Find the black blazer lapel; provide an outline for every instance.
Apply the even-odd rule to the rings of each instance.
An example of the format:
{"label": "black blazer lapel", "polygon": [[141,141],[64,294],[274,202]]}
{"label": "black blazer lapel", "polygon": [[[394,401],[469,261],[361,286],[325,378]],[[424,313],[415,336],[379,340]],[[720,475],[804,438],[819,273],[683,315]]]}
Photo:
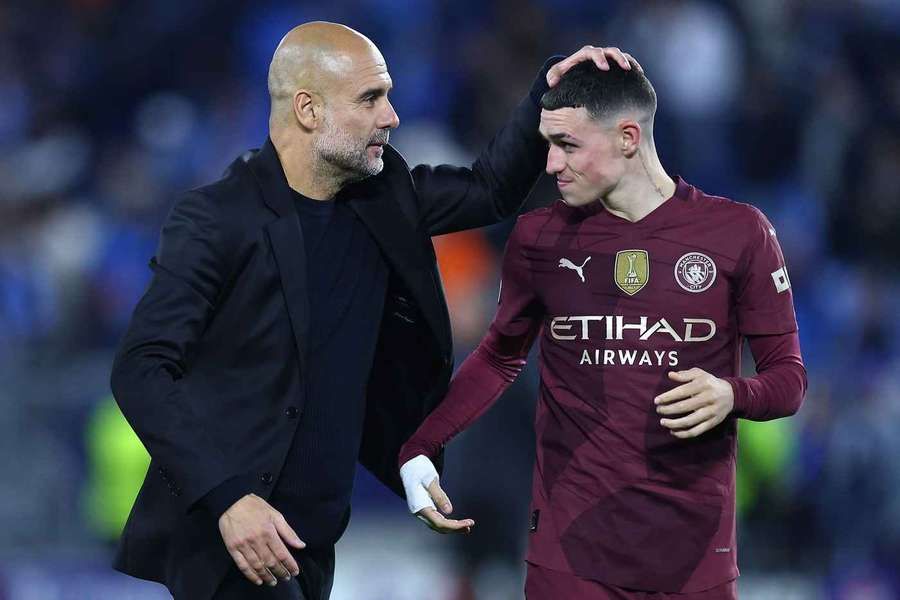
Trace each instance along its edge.
{"label": "black blazer lapel", "polygon": [[[422,244],[422,238],[411,222],[402,211],[394,195],[412,193],[412,182],[406,169],[394,175],[394,181],[389,181],[388,165],[390,148],[385,147],[385,170],[378,176],[370,178],[359,184],[348,187],[340,193],[348,198],[350,205],[370,231],[395,271],[403,280],[413,295],[440,345],[445,357],[449,357],[452,350],[449,319],[441,298],[434,266],[427,256]],[[395,181],[403,175],[408,181]]]}
{"label": "black blazer lapel", "polygon": [[268,138],[257,154],[246,162],[261,189],[264,203],[280,217],[266,226],[267,234],[271,243],[278,268],[302,372],[306,373],[308,347],[310,311],[307,287],[307,267],[303,234],[290,189],[272,141]]}

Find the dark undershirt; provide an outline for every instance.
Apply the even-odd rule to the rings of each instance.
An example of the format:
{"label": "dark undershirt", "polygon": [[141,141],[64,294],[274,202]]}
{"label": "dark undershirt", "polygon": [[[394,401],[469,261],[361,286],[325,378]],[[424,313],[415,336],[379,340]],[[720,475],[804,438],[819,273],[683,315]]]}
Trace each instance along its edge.
{"label": "dark undershirt", "polygon": [[314,252],[325,233],[334,213],[336,205],[336,200],[317,200],[311,199],[297,192],[293,192],[294,199],[301,225],[307,257],[314,256]]}

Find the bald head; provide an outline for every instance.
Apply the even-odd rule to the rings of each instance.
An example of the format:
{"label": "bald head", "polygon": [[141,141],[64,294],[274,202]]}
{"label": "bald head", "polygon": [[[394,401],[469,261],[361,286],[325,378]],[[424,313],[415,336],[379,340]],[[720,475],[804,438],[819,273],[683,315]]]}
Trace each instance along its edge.
{"label": "bald head", "polygon": [[345,83],[361,63],[384,63],[383,57],[373,42],[358,32],[344,25],[326,22],[309,22],[296,27],[287,33],[276,48],[268,73],[268,88],[272,106],[272,120],[287,118],[292,111],[292,101],[297,90],[304,89],[320,96],[324,101],[341,85]]}
{"label": "bald head", "polygon": [[312,22],[295,27],[281,41],[275,51],[269,70],[268,85],[271,101],[269,133],[291,187],[314,198],[329,198],[345,184],[378,174],[384,166],[382,158],[390,130],[398,126],[400,120],[387,97],[393,85],[383,56],[371,40],[346,26],[324,22]]}

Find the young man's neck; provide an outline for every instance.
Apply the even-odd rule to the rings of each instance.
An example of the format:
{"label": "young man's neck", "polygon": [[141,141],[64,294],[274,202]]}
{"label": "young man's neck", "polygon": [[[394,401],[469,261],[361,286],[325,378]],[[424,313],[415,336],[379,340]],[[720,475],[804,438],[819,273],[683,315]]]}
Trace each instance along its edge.
{"label": "young man's neck", "polygon": [[606,209],[613,214],[632,222],[641,220],[674,195],[676,187],[674,180],[666,173],[659,160],[655,150],[641,148],[633,158],[631,169],[622,177],[617,186],[601,199]]}

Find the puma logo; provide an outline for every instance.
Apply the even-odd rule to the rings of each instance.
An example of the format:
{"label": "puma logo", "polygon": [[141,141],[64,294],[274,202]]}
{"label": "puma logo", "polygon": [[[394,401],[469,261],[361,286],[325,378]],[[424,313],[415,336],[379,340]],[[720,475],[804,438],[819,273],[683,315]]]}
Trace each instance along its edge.
{"label": "puma logo", "polygon": [[583,284],[585,282],[585,278],[583,273],[583,269],[586,264],[591,258],[589,255],[585,260],[580,266],[576,265],[570,260],[566,258],[560,259],[558,266],[561,268],[566,268],[571,269],[576,271]]}

